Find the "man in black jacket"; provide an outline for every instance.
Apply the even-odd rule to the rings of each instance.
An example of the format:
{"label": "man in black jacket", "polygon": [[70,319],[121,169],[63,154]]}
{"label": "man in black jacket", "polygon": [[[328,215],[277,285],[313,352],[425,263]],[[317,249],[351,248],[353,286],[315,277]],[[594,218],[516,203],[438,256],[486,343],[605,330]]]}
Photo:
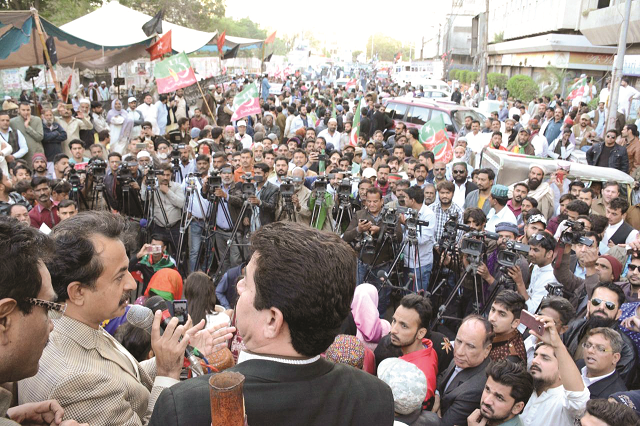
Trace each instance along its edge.
{"label": "man in black jacket", "polygon": [[596,143],[586,152],[586,158],[589,165],[592,165],[604,167],[609,167],[620,170],[626,173],[629,173],[629,162],[627,150],[624,146],[615,143],[618,133],[614,128],[607,131],[604,143]]}
{"label": "man in black jacket", "polygon": [[[321,232],[302,224],[287,222],[276,222],[262,228],[252,235],[251,242],[254,252],[243,279],[237,285],[239,297],[236,308],[238,334],[242,335],[246,350],[240,353],[238,364],[231,369],[245,376],[243,392],[248,425],[254,426],[271,425],[370,425],[391,426],[394,421],[394,402],[391,389],[376,377],[352,367],[327,361],[320,356],[333,341],[340,325],[349,312],[354,291],[356,259],[352,249],[335,234]],[[175,385],[164,390],[157,402],[149,425],[171,425],[209,426],[211,421],[208,374]]]}
{"label": "man in black jacket", "polygon": [[446,370],[438,375],[438,393],[428,425],[449,426],[466,424],[467,418],[475,410],[480,407],[480,402],[487,379],[485,371],[491,360],[489,356],[494,336],[493,327],[487,319],[476,315],[470,315],[463,320],[456,336],[454,350],[454,359]]}
{"label": "man in black jacket", "polygon": [[637,356],[635,345],[631,339],[620,330],[617,320],[621,314],[620,306],[625,302],[625,295],[620,287],[610,282],[597,284],[587,307],[587,318],[576,319],[562,336],[563,342],[575,361],[584,358],[585,350],[582,345],[587,339],[588,332],[592,329],[600,327],[607,327],[619,332],[624,344],[621,351],[621,355],[616,365],[616,369],[628,387],[633,382],[636,374]]}
{"label": "man in black jacket", "polygon": [[584,356],[583,360],[578,360],[577,364],[581,371],[584,384],[588,387],[590,394],[590,399],[606,399],[614,393],[627,391],[627,388],[616,370],[616,364],[620,360],[623,343],[620,333],[610,328],[604,327],[600,327],[589,330],[586,341],[583,344]]}

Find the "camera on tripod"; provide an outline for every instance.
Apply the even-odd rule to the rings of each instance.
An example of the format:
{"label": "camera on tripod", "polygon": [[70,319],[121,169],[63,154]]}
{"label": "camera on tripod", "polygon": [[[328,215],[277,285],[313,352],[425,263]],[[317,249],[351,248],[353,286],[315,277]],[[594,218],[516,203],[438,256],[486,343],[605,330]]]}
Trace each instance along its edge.
{"label": "camera on tripod", "polygon": [[419,211],[417,210],[405,207],[398,207],[397,211],[405,215],[405,226],[407,227],[408,233],[410,237],[415,237],[417,234],[417,226],[430,226],[428,221],[419,220],[418,217]]}
{"label": "camera on tripod", "polygon": [[256,188],[253,182],[257,183],[262,182],[263,179],[262,176],[252,176],[248,174],[240,177],[244,180],[243,181],[241,186],[241,190],[244,198],[248,198],[256,195]]}
{"label": "camera on tripod", "polygon": [[106,174],[107,163],[100,159],[95,158],[90,160],[87,166],[87,173],[93,176],[97,180],[103,178]]}
{"label": "camera on tripod", "polygon": [[461,231],[468,232],[472,230],[468,225],[460,224],[458,221],[459,216],[458,213],[453,213],[449,215],[449,218],[445,224],[443,229],[443,233],[438,244],[441,248],[445,251],[449,250],[454,247],[457,241],[458,231],[463,230]]}
{"label": "camera on tripod", "polygon": [[285,202],[291,199],[291,198],[295,193],[295,183],[301,183],[302,179],[298,177],[297,178],[293,177],[286,177],[282,179],[283,183],[280,186],[280,192],[283,198],[285,198]]}
{"label": "camera on tripod", "polygon": [[134,181],[134,179],[130,168],[138,164],[134,162],[123,163],[119,165],[116,171],[116,180],[123,185],[127,185]]}
{"label": "camera on tripod", "polygon": [[81,180],[78,171],[72,167],[68,169],[66,173],[69,184],[74,188],[81,186]]}
{"label": "camera on tripod", "polygon": [[591,247],[593,244],[593,240],[585,237],[584,227],[583,223],[574,221],[566,220],[565,224],[568,228],[564,231],[563,231],[560,237],[561,242],[568,245],[581,244]]}
{"label": "camera on tripod", "polygon": [[497,256],[497,260],[498,264],[505,268],[515,267],[518,260],[520,254],[524,255],[528,254],[530,250],[530,246],[513,240],[507,240],[505,244],[505,249],[498,252]]}
{"label": "camera on tripod", "polygon": [[376,243],[373,238],[372,234],[369,232],[363,232],[362,236],[355,246],[355,250],[359,252],[363,255],[374,256],[376,252]]}
{"label": "camera on tripod", "polygon": [[320,176],[314,181],[313,186],[313,190],[317,193],[324,193],[327,191],[328,181],[326,176]]}
{"label": "camera on tripod", "polygon": [[214,169],[210,172],[208,180],[208,193],[212,194],[216,191],[215,190],[222,187],[222,179],[220,175],[220,171],[216,169]]}

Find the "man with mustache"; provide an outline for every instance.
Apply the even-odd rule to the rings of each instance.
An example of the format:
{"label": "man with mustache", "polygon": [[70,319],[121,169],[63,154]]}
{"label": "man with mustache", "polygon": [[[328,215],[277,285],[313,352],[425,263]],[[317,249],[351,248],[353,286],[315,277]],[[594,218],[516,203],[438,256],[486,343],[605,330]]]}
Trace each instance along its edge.
{"label": "man with mustache", "polygon": [[[595,288],[587,305],[586,317],[575,320],[563,335],[562,339],[573,359],[578,360],[584,358],[585,352],[582,343],[587,341],[589,330],[600,327],[607,327],[619,332],[624,342],[619,360],[616,365],[616,369],[628,387],[634,379],[637,362],[637,356],[634,349],[634,344],[630,338],[622,332],[617,321],[621,314],[621,306],[625,301],[624,291],[617,285],[611,282],[600,282]],[[597,261],[602,264],[603,256]],[[604,265],[598,269],[605,269]]]}
{"label": "man with mustache", "polygon": [[601,327],[592,329],[588,332],[586,341],[582,343],[584,352],[584,359],[577,362],[578,366],[581,370],[582,376],[584,383],[589,389],[591,395],[590,399],[605,399],[617,392],[626,392],[627,388],[615,368],[617,363],[620,359],[623,342],[619,332],[607,327]]}
{"label": "man with mustache", "polygon": [[533,377],[534,390],[521,416],[523,424],[537,426],[537,425],[572,426],[577,418],[584,412],[590,394],[583,382],[580,372],[558,333],[554,320],[550,317],[537,315],[537,319],[543,322],[544,330],[542,336],[532,329],[531,332],[538,340],[529,372]]}
{"label": "man with mustache", "polygon": [[[524,182],[529,188],[528,196],[538,201],[538,208],[545,216],[548,219],[553,216],[555,208],[555,200],[553,190],[548,182],[543,182],[544,176],[546,171],[543,166],[536,164],[529,165],[529,173],[528,178]],[[509,187],[509,195],[512,196],[515,183]]]}
{"label": "man with mustache", "polygon": [[492,426],[496,425],[511,426],[521,425],[520,415],[534,390],[532,377],[521,364],[505,360],[492,363],[487,369],[487,381],[481,397],[480,408],[475,410],[467,419],[467,426],[478,426],[482,425]]}
{"label": "man with mustache", "polygon": [[39,228],[44,223],[50,228],[52,228],[61,221],[58,215],[58,207],[54,205],[51,199],[51,189],[49,186],[49,179],[40,177],[34,177],[31,182],[31,187],[32,187],[36,197],[36,206],[30,211],[29,215],[32,227]]}

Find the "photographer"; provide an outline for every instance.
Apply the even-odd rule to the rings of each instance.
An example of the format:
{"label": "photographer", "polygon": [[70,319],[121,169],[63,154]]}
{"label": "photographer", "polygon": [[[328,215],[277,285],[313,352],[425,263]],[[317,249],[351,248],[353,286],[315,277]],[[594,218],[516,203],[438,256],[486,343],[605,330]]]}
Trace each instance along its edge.
{"label": "photographer", "polygon": [[535,265],[531,273],[530,283],[527,288],[524,280],[522,269],[517,265],[508,269],[509,275],[516,284],[518,292],[525,298],[527,306],[527,310],[532,313],[536,312],[541,301],[548,293],[546,288],[547,284],[554,283],[556,280],[554,276],[552,262],[556,245],[556,240],[550,235],[545,232],[533,235],[529,240],[530,251],[528,257],[529,262]]}
{"label": "photographer", "polygon": [[[377,276],[379,271],[389,272],[390,263],[393,259],[392,239],[383,239],[383,234],[390,231],[395,241],[401,241],[402,235],[401,223],[397,223],[395,230],[387,230],[382,220],[383,197],[379,188],[369,188],[366,196],[367,208],[357,212],[343,236],[343,240],[349,244],[357,240],[362,243],[358,260],[357,283],[374,282],[379,286]],[[381,316],[385,314],[389,301],[389,291],[382,291],[378,305],[378,310]]]}
{"label": "photographer", "polygon": [[[171,181],[172,171],[170,164],[161,164],[157,169],[163,173],[157,177],[147,174],[143,177],[141,197],[144,202],[151,192],[154,197],[154,205],[153,218],[148,219],[153,221],[150,233],[164,236],[166,240],[172,242],[174,251],[176,250],[179,239],[180,224],[182,211],[185,201],[184,189],[178,184]],[[156,185],[158,191],[154,192]],[[166,222],[163,210],[166,215]]]}
{"label": "photographer", "polygon": [[[276,212],[276,216],[279,220],[292,221],[310,225],[311,215],[311,211],[309,208],[309,200],[311,196],[311,191],[303,185],[305,173],[302,168],[297,167],[292,170],[291,176],[294,180],[280,185],[280,195]],[[293,195],[286,195],[284,191],[291,188],[292,186]]]}
{"label": "photographer", "polygon": [[[435,242],[435,224],[436,220],[435,215],[429,207],[423,204],[424,200],[424,193],[419,187],[413,186],[406,190],[405,206],[414,211],[415,217],[410,219],[404,214],[400,215],[399,222],[403,225],[404,231],[404,240],[415,239],[417,246],[406,245],[404,251],[405,265],[404,272],[405,284],[409,279],[409,274],[415,272],[415,291],[427,291],[429,287],[429,282],[433,265],[433,249]],[[426,225],[420,224],[414,222],[426,222]],[[414,221],[413,225],[409,222]]]}
{"label": "photographer", "polygon": [[252,208],[248,210],[248,214],[243,219],[243,225],[253,233],[262,226],[266,225],[275,221],[275,214],[278,198],[278,187],[271,183],[265,180],[269,172],[269,166],[264,163],[258,163],[253,166],[255,192],[253,195],[248,196],[248,200]]}
{"label": "photographer", "polygon": [[[240,210],[242,206],[242,198],[241,183],[234,183],[232,167],[228,164],[224,164],[219,171],[219,178],[213,173],[203,178],[203,183],[202,194],[213,202],[217,201],[218,203],[215,215],[215,247],[221,257],[225,253],[228,242],[232,237],[232,232],[239,219]],[[232,243],[228,256],[223,260],[222,271],[226,271],[230,268],[239,265],[243,260],[242,253],[239,245],[238,234],[242,235],[243,231],[242,223],[240,224],[235,239]],[[212,199],[211,195],[216,198]]]}

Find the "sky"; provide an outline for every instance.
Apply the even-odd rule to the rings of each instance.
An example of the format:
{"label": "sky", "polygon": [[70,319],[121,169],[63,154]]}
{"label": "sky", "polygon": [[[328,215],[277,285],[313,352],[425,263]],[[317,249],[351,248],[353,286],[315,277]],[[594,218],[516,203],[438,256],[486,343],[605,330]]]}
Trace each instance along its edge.
{"label": "sky", "polygon": [[277,30],[278,34],[285,33],[295,33],[305,30],[312,30],[318,40],[339,41],[351,49],[363,49],[370,34],[379,32],[407,43],[416,42],[423,36],[427,39],[437,33],[437,25],[444,21],[444,16],[451,7],[450,0],[396,0],[390,1],[372,0],[365,3],[346,0],[326,0],[317,3],[313,2],[292,3],[288,1],[236,0],[227,2],[226,15],[236,19],[248,17],[270,31]]}

